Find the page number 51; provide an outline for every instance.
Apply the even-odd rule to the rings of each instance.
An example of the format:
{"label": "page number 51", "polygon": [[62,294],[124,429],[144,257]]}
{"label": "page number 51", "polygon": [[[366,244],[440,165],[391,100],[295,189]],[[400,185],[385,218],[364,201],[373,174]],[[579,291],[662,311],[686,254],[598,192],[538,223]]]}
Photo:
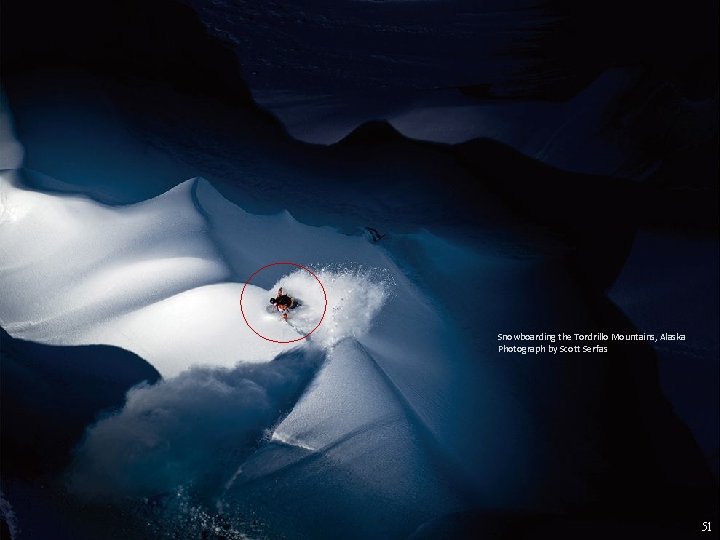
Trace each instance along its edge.
{"label": "page number 51", "polygon": [[702,523],[703,529],[702,527],[702,532],[711,532],[711,522],[707,521]]}

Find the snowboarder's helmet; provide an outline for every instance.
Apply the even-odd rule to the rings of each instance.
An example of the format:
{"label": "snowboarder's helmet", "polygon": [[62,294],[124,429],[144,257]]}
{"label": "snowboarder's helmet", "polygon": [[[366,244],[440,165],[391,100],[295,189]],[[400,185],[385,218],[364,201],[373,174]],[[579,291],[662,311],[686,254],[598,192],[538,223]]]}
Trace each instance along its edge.
{"label": "snowboarder's helmet", "polygon": [[276,299],[275,298],[271,298],[270,301],[270,303],[274,304],[276,303]]}

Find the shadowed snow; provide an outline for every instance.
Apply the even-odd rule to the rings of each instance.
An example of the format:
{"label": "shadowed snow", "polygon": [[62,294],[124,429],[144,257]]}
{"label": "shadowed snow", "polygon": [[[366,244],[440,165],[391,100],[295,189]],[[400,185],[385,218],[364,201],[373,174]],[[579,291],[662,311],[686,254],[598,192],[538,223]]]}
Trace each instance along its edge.
{"label": "shadowed snow", "polygon": [[226,481],[228,474],[262,437],[263,431],[274,423],[279,415],[291,406],[322,360],[322,355],[317,349],[280,355],[275,361],[262,364],[243,363],[232,369],[216,368],[196,368],[151,386],[141,385],[128,392],[127,401],[121,412],[100,421],[89,430],[77,453],[69,484],[71,489],[84,497],[117,499],[127,496],[148,496],[175,491],[180,485],[192,486],[197,490],[216,488]]}

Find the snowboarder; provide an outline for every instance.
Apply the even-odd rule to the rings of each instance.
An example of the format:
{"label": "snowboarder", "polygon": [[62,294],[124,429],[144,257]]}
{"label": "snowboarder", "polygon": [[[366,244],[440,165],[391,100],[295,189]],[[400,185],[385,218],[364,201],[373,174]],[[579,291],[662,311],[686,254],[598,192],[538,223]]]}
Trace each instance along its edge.
{"label": "snowboarder", "polygon": [[298,304],[296,300],[283,293],[282,287],[280,287],[276,297],[270,299],[270,303],[281,313],[281,318],[287,321],[289,310],[295,308]]}

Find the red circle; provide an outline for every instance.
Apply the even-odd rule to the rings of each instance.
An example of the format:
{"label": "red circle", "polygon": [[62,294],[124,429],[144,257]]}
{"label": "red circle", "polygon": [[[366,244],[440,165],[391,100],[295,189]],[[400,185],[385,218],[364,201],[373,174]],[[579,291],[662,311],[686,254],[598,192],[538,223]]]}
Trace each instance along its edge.
{"label": "red circle", "polygon": [[[318,277],[309,269],[299,264],[291,262],[275,262],[264,266],[254,272],[245,282],[241,292],[240,301],[240,305],[241,313],[246,324],[255,334],[264,339],[276,343],[285,344],[300,341],[307,338],[319,327],[323,320],[327,309],[327,296],[324,287]],[[242,302],[243,297],[246,286],[250,283],[254,276],[265,269],[277,265],[291,265],[306,271],[315,278],[322,290],[325,302],[322,316],[316,326],[307,334],[299,338],[287,341],[281,341],[272,339],[262,335],[253,328],[249,323],[244,313]]]}

